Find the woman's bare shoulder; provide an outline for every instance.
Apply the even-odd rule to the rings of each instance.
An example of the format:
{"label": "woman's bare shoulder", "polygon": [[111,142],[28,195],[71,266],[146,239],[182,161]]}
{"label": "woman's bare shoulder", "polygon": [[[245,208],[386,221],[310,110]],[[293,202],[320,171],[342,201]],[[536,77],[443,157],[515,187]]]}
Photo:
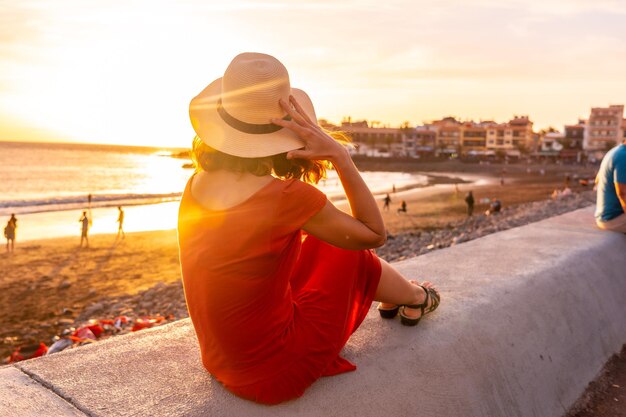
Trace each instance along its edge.
{"label": "woman's bare shoulder", "polygon": [[192,197],[201,205],[210,210],[224,210],[242,203],[277,179],[270,176],[255,176],[251,174],[243,173],[237,173],[221,170],[217,171],[207,172],[202,171],[195,174],[192,180],[190,190]]}

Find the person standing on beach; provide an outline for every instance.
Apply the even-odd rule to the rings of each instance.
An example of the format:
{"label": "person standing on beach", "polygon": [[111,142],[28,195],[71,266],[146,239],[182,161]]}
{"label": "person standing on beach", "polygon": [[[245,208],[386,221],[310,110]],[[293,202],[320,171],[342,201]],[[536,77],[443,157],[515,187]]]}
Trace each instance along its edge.
{"label": "person standing on beach", "polygon": [[[439,305],[440,295],[431,282],[410,282],[371,250],[385,243],[386,229],[377,202],[364,182],[338,132],[326,132],[318,125],[312,102],[306,92],[291,87],[286,68],[275,57],[257,53],[244,53],[235,57],[221,77],[211,83],[190,102],[189,113],[196,136],[193,141],[192,154],[196,169],[187,184],[181,198],[178,221],[178,244],[185,297],[200,349],[202,364],[225,388],[239,397],[265,404],[278,404],[301,396],[319,378],[355,370],[356,366],[341,356],[342,349],[366,316],[374,299],[380,301],[379,310],[382,317],[391,318],[399,314],[403,325],[414,325]],[[325,177],[328,161],[338,173],[351,209],[350,214],[339,210],[313,185]]]}
{"label": "person standing on beach", "polygon": [[14,252],[15,241],[17,224],[17,220],[15,214],[11,214],[11,216],[7,223],[6,227],[4,229],[4,235],[7,241],[6,246],[6,252]]}
{"label": "person standing on beach", "polygon": [[126,238],[125,237],[125,234],[123,228],[124,216],[125,214],[121,206],[118,206],[118,210],[119,212],[117,221],[118,223],[118,230],[116,238],[119,238],[121,233],[122,239]]}
{"label": "person standing on beach", "polygon": [[597,199],[595,215],[597,226],[603,230],[615,231],[626,233],[626,139],[623,143],[615,147],[606,153],[602,161],[597,175],[595,181],[597,188]]}
{"label": "person standing on beach", "polygon": [[83,211],[82,215],[79,221],[81,224],[81,236],[80,247],[84,246],[83,245],[83,242],[86,242],[86,247],[88,248],[89,247],[88,236],[88,232],[90,225],[90,221],[86,211]]}
{"label": "person standing on beach", "polygon": [[389,195],[390,194],[386,194],[386,195],[383,201],[384,201],[383,210],[388,211],[389,211],[390,204],[392,200],[391,199]]}
{"label": "person standing on beach", "polygon": [[88,216],[87,214],[88,222],[88,227],[91,227],[92,225],[92,212],[91,208],[92,198],[92,194],[88,194],[88,198],[87,196],[88,202]]}
{"label": "person standing on beach", "polygon": [[407,204],[405,200],[403,200],[402,199],[400,208],[397,209],[397,213],[403,212],[406,213],[407,211]]}
{"label": "person standing on beach", "polygon": [[474,207],[474,203],[475,203],[472,191],[470,190],[467,194],[465,198],[465,201],[467,205],[467,213],[468,217],[472,217]]}

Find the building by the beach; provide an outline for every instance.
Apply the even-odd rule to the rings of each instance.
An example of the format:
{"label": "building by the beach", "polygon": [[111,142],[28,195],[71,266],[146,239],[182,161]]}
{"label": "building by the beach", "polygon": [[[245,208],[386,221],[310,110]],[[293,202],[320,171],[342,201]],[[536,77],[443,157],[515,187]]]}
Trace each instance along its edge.
{"label": "building by the beach", "polygon": [[559,158],[564,161],[574,162],[581,162],[584,156],[583,151],[583,144],[586,127],[586,121],[583,119],[579,119],[577,124],[565,125],[563,138],[561,142],[563,146],[562,150],[560,151]]}
{"label": "building by the beach", "polygon": [[340,126],[335,126],[324,120],[320,122],[325,129],[346,131],[357,146],[354,152],[363,155],[377,157],[410,157],[415,158],[436,156],[441,157],[519,157],[523,151],[534,149],[534,133],[532,129],[533,124],[527,116],[516,117],[505,123],[497,123],[493,121],[460,121],[451,116],[420,126],[413,127],[407,125],[400,127],[381,126],[376,122],[344,120]]}
{"label": "building by the beach", "polygon": [[533,123],[528,116],[515,116],[507,122],[499,123],[492,121],[462,121],[450,116],[427,123],[422,126],[410,126],[406,123],[400,127],[392,127],[375,122],[344,120],[339,127],[324,121],[320,121],[325,128],[332,130],[343,130],[350,135],[357,146],[354,153],[375,157],[408,157],[412,158],[435,157],[458,157],[470,159],[508,158],[514,159],[526,154],[536,157],[563,161],[580,162],[585,159],[600,160],[605,152],[626,138],[626,119],[624,119],[624,105],[610,105],[606,107],[595,107],[591,109],[589,120],[579,119],[576,124],[565,125],[562,132],[551,129],[537,133],[533,131]]}
{"label": "building by the beach", "polygon": [[402,142],[404,155],[408,157],[417,158],[433,156],[435,152],[437,133],[435,130],[425,126],[420,126],[413,128],[403,129],[403,133]]}
{"label": "building by the beach", "polygon": [[625,126],[624,115],[624,105],[609,105],[609,107],[596,107],[592,108],[586,126],[583,142],[583,148],[589,155],[600,159],[604,153],[624,140],[625,135],[624,124]]}
{"label": "building by the beach", "polygon": [[336,128],[348,133],[356,145],[356,153],[376,157],[382,157],[397,156],[402,153],[403,133],[401,128],[393,128],[386,126],[379,127],[376,122],[369,123],[365,120],[352,122],[349,118],[342,122],[340,127]]}
{"label": "building by the beach", "polygon": [[464,157],[485,157],[494,156],[519,157],[522,153],[534,148],[533,131],[533,123],[528,116],[514,116],[514,118],[504,123],[497,123],[493,121],[483,121],[477,122],[471,121],[461,122],[452,117],[448,117],[438,120],[426,125],[436,131],[436,155],[458,155]]}

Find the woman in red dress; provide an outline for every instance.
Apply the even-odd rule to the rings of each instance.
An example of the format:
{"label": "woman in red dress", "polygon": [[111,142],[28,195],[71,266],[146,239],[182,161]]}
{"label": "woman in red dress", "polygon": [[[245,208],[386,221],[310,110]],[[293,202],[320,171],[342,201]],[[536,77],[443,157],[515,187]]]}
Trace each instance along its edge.
{"label": "woman in red dress", "polygon": [[[181,263],[186,301],[199,342],[203,366],[230,391],[241,397],[267,404],[275,404],[301,396],[306,388],[321,377],[354,370],[355,366],[340,356],[341,349],[363,320],[373,300],[378,300],[381,317],[392,318],[399,312],[402,324],[413,325],[439,304],[439,294],[430,282],[409,282],[370,250],[383,244],[386,237],[383,221],[376,202],[354,165],[345,146],[318,127],[312,103],[306,93],[290,86],[287,69],[269,54],[246,53],[236,56],[222,77],[213,82],[191,101],[190,118],[197,134],[192,151],[197,170],[187,184],[181,200],[178,231]],[[349,202],[352,215],[338,209],[313,185],[323,177],[330,163],[337,171]]]}

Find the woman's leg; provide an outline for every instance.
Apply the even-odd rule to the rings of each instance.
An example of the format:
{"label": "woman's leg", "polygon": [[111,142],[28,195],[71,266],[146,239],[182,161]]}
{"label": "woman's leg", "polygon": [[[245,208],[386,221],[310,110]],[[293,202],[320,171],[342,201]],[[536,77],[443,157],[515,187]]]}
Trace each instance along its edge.
{"label": "woman's leg", "polygon": [[[423,303],[426,297],[425,291],[413,281],[409,281],[384,260],[380,259],[381,265],[381,275],[374,299],[382,303],[384,307],[392,307],[395,305],[413,305]],[[422,314],[419,309],[406,309],[406,315],[418,317]],[[432,283],[425,281],[421,285],[434,288]]]}

